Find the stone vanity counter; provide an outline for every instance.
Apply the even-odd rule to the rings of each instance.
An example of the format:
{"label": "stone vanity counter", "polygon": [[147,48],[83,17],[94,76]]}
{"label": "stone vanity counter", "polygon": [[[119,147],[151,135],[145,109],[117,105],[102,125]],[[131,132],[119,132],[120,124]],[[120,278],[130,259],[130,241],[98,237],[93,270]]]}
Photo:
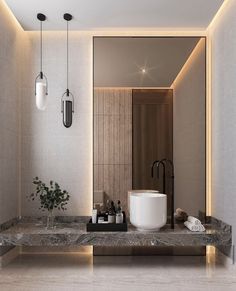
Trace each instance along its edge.
{"label": "stone vanity counter", "polygon": [[24,218],[20,220],[18,219],[7,227],[1,227],[0,238],[0,246],[107,246],[111,247],[118,246],[201,246],[211,245],[216,246],[227,246],[231,245],[231,229],[228,225],[215,221],[205,225],[206,229],[206,232],[197,233],[191,232],[181,224],[176,224],[174,230],[171,229],[169,225],[167,225],[158,232],[142,232],[138,231],[131,225],[128,226],[128,232],[86,232],[86,226],[87,218],[79,217],[68,222],[68,218],[62,219],[57,219],[56,226],[54,229],[46,229],[42,220],[33,218],[27,219]]}

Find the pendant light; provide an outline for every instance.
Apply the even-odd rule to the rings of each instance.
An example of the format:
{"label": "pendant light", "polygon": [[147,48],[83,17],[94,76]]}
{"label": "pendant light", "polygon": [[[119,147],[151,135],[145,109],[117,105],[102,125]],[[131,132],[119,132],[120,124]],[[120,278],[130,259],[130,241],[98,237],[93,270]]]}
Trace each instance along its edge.
{"label": "pendant light", "polygon": [[46,20],[46,16],[44,14],[40,13],[38,13],[37,16],[37,18],[40,22],[40,72],[36,78],[35,83],[35,91],[36,101],[36,105],[39,110],[45,110],[47,104],[48,86],[47,78],[46,77],[42,70],[42,66],[43,60],[42,62],[43,56],[42,50],[43,46],[42,29],[42,22]]}
{"label": "pendant light", "polygon": [[63,115],[63,125],[67,128],[69,128],[72,124],[72,119],[74,111],[74,97],[72,93],[70,92],[69,87],[69,33],[68,31],[69,21],[71,21],[72,17],[72,15],[67,13],[65,14],[64,15],[64,20],[68,21],[67,22],[67,88],[63,95],[62,94],[61,105],[61,111]]}

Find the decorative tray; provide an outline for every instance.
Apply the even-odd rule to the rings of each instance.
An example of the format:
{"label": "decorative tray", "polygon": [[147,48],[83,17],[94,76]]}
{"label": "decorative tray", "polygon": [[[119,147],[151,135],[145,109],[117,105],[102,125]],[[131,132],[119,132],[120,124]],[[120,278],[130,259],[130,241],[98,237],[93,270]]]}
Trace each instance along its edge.
{"label": "decorative tray", "polygon": [[128,226],[127,228],[127,223],[125,215],[124,216],[124,222],[122,223],[92,223],[92,217],[89,222],[86,226],[87,228],[87,232],[127,232]]}

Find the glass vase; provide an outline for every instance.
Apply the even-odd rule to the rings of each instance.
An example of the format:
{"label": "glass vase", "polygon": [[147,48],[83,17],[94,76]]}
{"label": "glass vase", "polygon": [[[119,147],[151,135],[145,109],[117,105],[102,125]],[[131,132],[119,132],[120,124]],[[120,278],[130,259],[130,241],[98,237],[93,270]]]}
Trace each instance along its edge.
{"label": "glass vase", "polygon": [[49,229],[53,229],[55,227],[54,222],[54,218],[55,218],[53,214],[53,209],[48,211],[47,219],[47,223],[46,228]]}

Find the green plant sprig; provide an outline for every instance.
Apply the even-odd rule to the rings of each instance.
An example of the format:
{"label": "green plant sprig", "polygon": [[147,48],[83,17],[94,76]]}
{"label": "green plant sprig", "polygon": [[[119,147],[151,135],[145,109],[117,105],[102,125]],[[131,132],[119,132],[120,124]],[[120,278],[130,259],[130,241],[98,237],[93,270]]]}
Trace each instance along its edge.
{"label": "green plant sprig", "polygon": [[37,187],[36,188],[35,192],[34,192],[28,196],[28,201],[34,201],[38,197],[40,201],[40,205],[39,209],[43,210],[43,212],[46,208],[48,211],[55,209],[54,208],[65,211],[67,209],[66,206],[67,205],[70,198],[70,197],[69,193],[65,190],[61,190],[61,189],[58,183],[53,181],[50,181],[50,185],[48,186],[44,183],[37,177],[36,176],[33,180],[33,184]]}

